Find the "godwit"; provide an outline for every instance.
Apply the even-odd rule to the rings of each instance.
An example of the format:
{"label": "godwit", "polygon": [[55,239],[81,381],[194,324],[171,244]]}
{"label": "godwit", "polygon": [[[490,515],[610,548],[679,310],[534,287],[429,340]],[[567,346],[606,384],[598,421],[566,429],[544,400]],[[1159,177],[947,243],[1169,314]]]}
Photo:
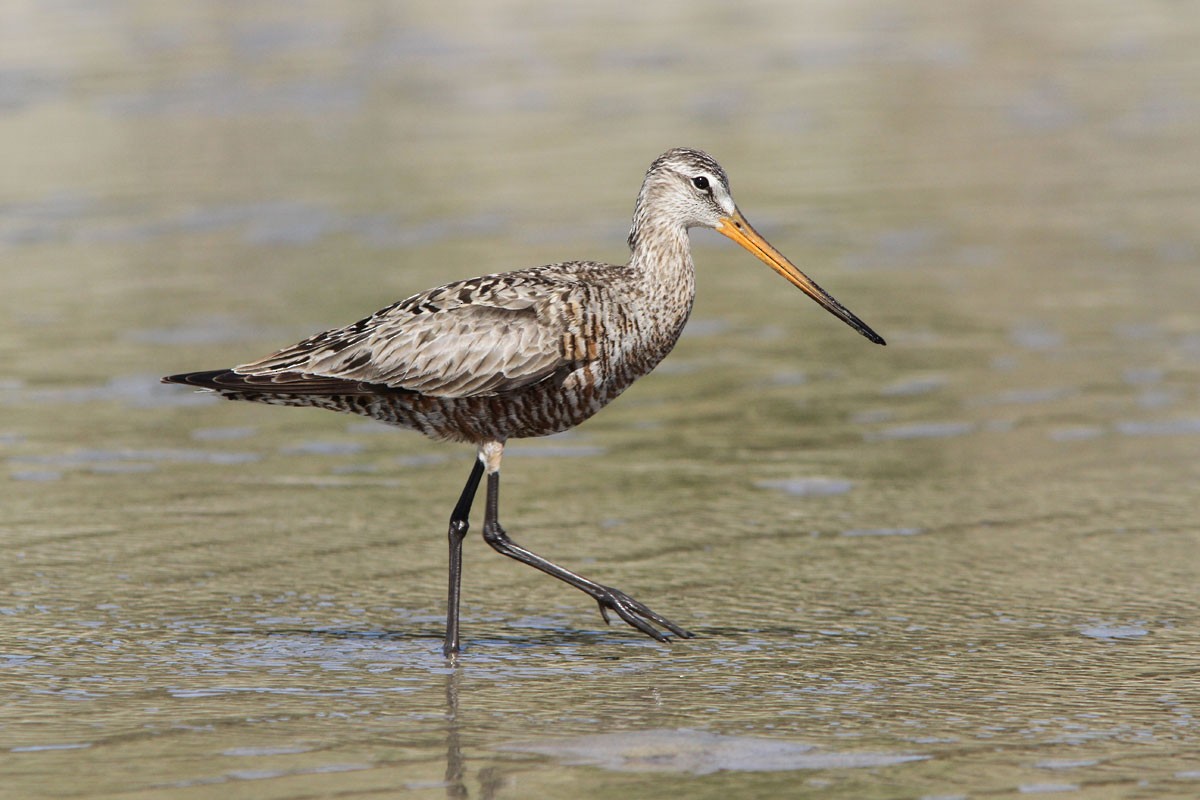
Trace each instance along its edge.
{"label": "godwit", "polygon": [[594,598],[606,623],[611,610],[632,627],[661,642],[669,637],[655,625],[681,638],[694,635],[626,594],[557,565],[513,542],[498,520],[500,462],[507,439],[564,432],[589,418],[662,360],[673,348],[689,315],[696,290],[687,229],[697,226],[712,228],[734,240],[863,336],[882,346],[884,339],[806,276],[753,229],[734,204],[725,170],[712,158],[699,150],[677,148],[664,153],[649,166],[636,202],[628,241],[632,255],[627,265],[574,261],[473,278],[421,292],[348,326],[320,333],[257,361],[229,369],[179,374],[162,379],[217,392],[230,399],[349,412],[420,432],[433,438],[473,443],[479,452],[449,522],[449,590],[444,653],[458,653],[461,550],[474,497],[484,472],[488,476],[483,537],[493,549],[563,581]]}

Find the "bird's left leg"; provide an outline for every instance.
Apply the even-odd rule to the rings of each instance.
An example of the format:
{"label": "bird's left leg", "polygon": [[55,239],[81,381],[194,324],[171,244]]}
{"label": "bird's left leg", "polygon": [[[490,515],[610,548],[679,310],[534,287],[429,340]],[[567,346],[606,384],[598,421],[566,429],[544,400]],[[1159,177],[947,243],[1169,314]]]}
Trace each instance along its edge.
{"label": "bird's left leg", "polygon": [[460,651],[459,626],[459,613],[462,565],[462,542],[469,528],[468,518],[474,497],[484,470],[484,465],[482,457],[476,459],[469,477],[451,516],[448,533],[449,545],[449,554],[447,619],[443,651],[445,655],[450,656]]}
{"label": "bird's left leg", "polygon": [[499,464],[503,449],[503,442],[489,442],[479,449],[487,470],[487,486],[485,519],[483,533],[485,541],[494,549],[504,555],[531,566],[584,592],[596,600],[605,623],[609,622],[609,610],[615,613],[626,623],[658,641],[667,641],[667,636],[649,623],[654,623],[681,638],[689,638],[695,635],[658,614],[643,604],[621,591],[595,582],[548,560],[515,543],[502,528],[498,520]]}

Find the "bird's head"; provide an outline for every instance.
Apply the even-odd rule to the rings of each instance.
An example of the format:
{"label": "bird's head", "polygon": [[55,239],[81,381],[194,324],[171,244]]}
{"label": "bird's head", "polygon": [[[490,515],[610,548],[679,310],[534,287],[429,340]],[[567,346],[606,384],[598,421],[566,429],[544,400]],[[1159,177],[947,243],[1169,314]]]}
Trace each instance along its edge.
{"label": "bird's head", "polygon": [[657,224],[684,228],[705,227],[713,229],[738,243],[835,316],[842,320],[871,341],[882,345],[886,342],[867,325],[803,273],[756,231],[739,211],[733,199],[725,170],[708,153],[688,148],[675,148],[657,157],[647,171],[638,200],[630,240],[630,247],[637,250],[640,238]]}

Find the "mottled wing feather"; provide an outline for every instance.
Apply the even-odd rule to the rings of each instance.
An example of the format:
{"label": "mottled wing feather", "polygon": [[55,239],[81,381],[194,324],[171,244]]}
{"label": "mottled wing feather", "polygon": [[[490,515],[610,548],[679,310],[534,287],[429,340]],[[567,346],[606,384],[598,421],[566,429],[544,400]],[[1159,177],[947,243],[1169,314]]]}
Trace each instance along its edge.
{"label": "mottled wing feather", "polygon": [[551,312],[545,285],[515,282],[510,277],[506,282],[489,281],[488,277],[452,284],[407,299],[350,326],[327,331],[260,360],[233,369],[252,383],[262,382],[279,390],[292,383],[302,392],[318,385],[321,378],[453,398],[505,392],[540,381],[568,363],[562,348],[562,326]]}

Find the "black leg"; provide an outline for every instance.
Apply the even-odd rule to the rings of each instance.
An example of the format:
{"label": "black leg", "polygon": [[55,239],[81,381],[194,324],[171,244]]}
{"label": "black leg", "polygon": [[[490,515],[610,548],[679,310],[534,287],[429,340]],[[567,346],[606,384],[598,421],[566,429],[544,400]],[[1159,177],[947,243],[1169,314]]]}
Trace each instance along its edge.
{"label": "black leg", "polygon": [[513,542],[499,524],[498,517],[499,471],[488,474],[485,520],[483,535],[488,544],[502,554],[533,567],[566,583],[587,594],[597,601],[602,617],[609,623],[608,611],[613,611],[625,622],[650,637],[660,641],[667,641],[667,636],[652,626],[652,622],[681,638],[691,638],[693,634],[663,617],[623,592],[597,583],[553,563]]}
{"label": "black leg", "polygon": [[443,652],[448,656],[458,652],[460,648],[459,635],[459,608],[462,562],[462,542],[469,529],[468,519],[474,497],[477,491],[484,469],[484,463],[477,459],[450,519],[448,535],[449,543],[449,581],[446,631]]}

